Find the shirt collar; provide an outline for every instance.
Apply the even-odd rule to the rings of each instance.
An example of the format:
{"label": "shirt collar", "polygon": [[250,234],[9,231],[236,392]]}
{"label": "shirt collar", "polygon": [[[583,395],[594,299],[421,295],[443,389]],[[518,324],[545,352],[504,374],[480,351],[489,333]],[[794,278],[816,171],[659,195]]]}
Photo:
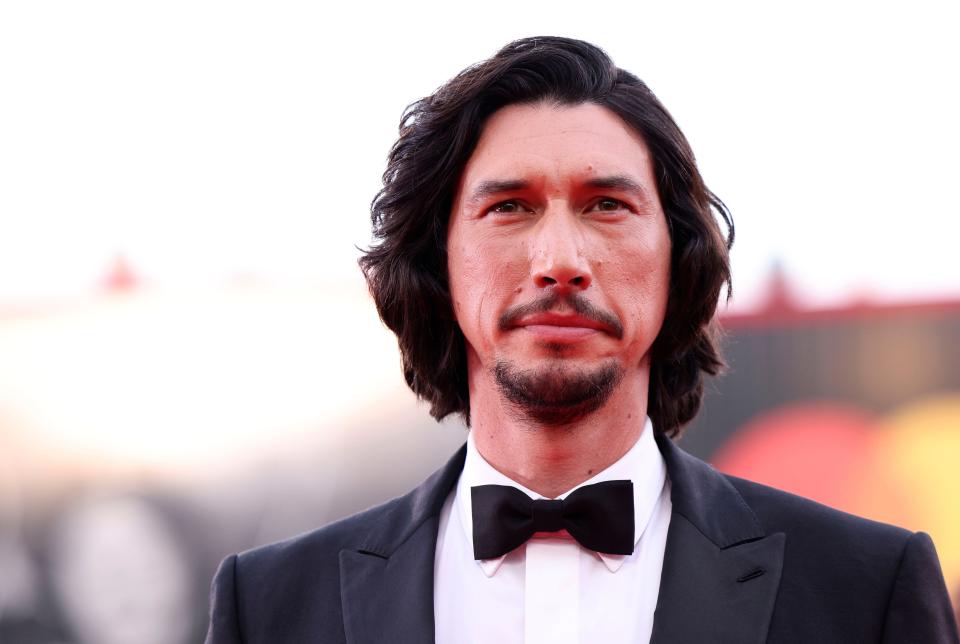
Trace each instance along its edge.
{"label": "shirt collar", "polygon": [[[634,547],[638,544],[648,524],[666,480],[666,469],[664,461],[655,443],[652,422],[647,418],[639,439],[622,457],[601,472],[557,497],[563,499],[579,487],[610,480],[631,480],[633,484],[635,524]],[[469,552],[473,551],[472,505],[470,487],[489,484],[513,486],[534,499],[545,498],[514,481],[494,468],[477,451],[472,432],[468,436],[465,464],[457,485],[455,505],[469,545]],[[630,555],[619,555],[595,553],[603,562],[610,572],[616,572]],[[477,561],[487,578],[494,575],[508,554],[497,558]]]}

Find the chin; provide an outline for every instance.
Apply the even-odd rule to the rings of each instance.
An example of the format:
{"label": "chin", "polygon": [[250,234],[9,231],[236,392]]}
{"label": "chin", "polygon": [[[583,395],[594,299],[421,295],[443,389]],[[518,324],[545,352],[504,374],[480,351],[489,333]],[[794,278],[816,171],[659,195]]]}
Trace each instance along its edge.
{"label": "chin", "polygon": [[609,358],[598,363],[586,365],[560,360],[550,360],[534,367],[523,367],[506,360],[498,360],[493,369],[493,375],[502,396],[518,415],[540,425],[569,425],[600,409],[607,401],[622,379],[624,370],[617,360]]}

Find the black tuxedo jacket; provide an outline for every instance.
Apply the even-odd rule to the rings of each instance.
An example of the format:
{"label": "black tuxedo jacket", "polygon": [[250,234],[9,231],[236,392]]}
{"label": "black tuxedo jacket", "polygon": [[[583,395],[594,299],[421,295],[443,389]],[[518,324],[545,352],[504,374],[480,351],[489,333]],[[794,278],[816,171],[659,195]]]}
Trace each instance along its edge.
{"label": "black tuxedo jacket", "polygon": [[[956,644],[960,641],[934,547],[929,536],[854,517],[787,493],[722,474],[676,447],[669,439],[657,437],[672,486],[672,512],[651,642],[655,644],[841,643]],[[421,644],[434,642],[433,587],[434,559],[440,509],[463,469],[464,447],[447,464],[408,495],[294,539],[228,557],[220,566],[211,589],[211,615],[207,644],[405,644]]]}

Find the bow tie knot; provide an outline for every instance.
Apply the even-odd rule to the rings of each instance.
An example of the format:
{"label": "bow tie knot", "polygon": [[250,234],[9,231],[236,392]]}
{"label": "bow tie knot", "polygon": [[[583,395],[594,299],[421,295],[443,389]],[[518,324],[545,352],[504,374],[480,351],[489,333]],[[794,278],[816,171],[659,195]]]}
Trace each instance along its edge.
{"label": "bow tie knot", "polygon": [[633,485],[629,479],[603,482],[578,488],[564,499],[532,499],[520,490],[509,486],[491,485],[475,486],[471,488],[474,547],[475,558],[479,560],[499,557],[520,546],[537,532],[554,532],[565,530],[584,547],[602,553],[627,555],[633,553],[634,533]]}
{"label": "bow tie knot", "polygon": [[531,507],[532,529],[536,532],[555,532],[564,529],[563,514],[563,508],[564,504],[563,500],[541,499],[532,500]]}

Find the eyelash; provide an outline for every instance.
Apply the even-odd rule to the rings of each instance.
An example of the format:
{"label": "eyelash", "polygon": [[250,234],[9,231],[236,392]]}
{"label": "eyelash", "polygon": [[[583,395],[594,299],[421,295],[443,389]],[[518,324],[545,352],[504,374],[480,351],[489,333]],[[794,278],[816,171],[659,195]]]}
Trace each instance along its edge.
{"label": "eyelash", "polygon": [[[617,205],[617,209],[621,209],[630,210],[630,207],[624,202],[618,199],[606,197],[602,197],[595,202],[592,207],[597,207],[601,203],[606,202],[610,202]],[[610,212],[609,210],[604,212]]]}
{"label": "eyelash", "polygon": [[[595,209],[600,203],[609,202],[617,205],[617,209],[632,210],[626,203],[618,199],[607,197],[601,197],[591,204],[590,209]],[[490,213],[498,213],[499,209],[506,205],[513,205],[520,209],[532,210],[524,206],[519,200],[505,200],[494,205],[487,211]],[[613,212],[616,210],[598,210],[598,212]],[[514,212],[501,212],[498,214],[517,214]]]}

